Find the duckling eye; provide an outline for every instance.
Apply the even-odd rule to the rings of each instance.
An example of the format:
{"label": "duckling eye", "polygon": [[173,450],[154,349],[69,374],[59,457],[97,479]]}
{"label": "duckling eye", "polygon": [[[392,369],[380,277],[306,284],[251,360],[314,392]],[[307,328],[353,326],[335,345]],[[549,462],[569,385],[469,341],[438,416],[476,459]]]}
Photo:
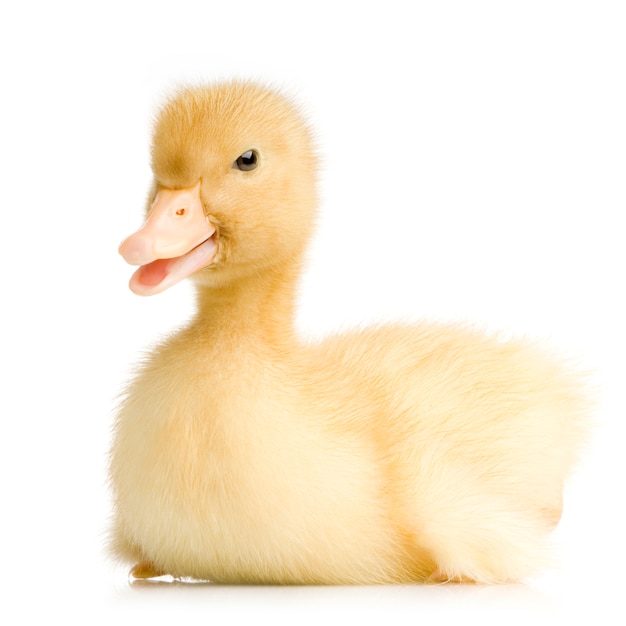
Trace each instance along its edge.
{"label": "duckling eye", "polygon": [[180,208],[176,210],[176,215],[178,216],[182,216],[186,214],[186,209],[184,208]]}
{"label": "duckling eye", "polygon": [[233,166],[234,169],[238,169],[242,171],[250,171],[256,168],[258,161],[258,156],[255,150],[249,150],[244,153],[234,161]]}

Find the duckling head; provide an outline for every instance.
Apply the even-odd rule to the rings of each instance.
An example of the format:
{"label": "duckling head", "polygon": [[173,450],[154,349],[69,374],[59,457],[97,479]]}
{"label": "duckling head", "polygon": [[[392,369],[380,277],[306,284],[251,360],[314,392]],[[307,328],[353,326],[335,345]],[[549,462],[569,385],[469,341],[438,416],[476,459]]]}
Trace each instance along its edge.
{"label": "duckling head", "polygon": [[130,281],[130,289],[141,296],[159,293],[191,274],[201,287],[222,287],[243,278],[299,264],[313,225],[316,205],[316,159],[311,137],[306,124],[289,99],[281,94],[253,83],[230,82],[207,87],[197,87],[181,90],[168,101],[157,115],[151,148],[154,191],[144,225],[120,244],[120,252],[128,263],[139,266]]}

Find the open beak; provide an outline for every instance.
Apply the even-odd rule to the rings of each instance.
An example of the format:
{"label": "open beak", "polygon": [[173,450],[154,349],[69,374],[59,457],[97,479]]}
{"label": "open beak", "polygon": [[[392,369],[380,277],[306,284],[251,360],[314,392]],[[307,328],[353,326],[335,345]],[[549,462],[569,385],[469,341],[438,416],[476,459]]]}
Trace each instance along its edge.
{"label": "open beak", "polygon": [[140,266],[130,279],[129,288],[138,295],[152,295],[163,291],[198,270],[211,264],[216,256],[215,228],[206,217],[200,196],[200,181],[194,187],[178,190],[160,189],[142,227],[123,241],[118,251],[129,264]]}

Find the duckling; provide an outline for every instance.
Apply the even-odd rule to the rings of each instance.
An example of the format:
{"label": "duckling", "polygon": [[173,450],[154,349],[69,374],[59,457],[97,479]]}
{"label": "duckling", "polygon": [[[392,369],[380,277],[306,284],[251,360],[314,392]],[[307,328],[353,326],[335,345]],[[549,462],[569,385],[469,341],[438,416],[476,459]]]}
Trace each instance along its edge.
{"label": "duckling", "polygon": [[494,337],[463,326],[425,323],[359,329],[312,343],[302,342],[294,327],[294,295],[316,215],[317,154],[307,124],[289,97],[260,85],[237,81],[183,89],[166,102],[156,118],[151,154],[154,184],[144,226],[121,244],[120,253],[137,268],[129,287],[139,295],[157,294],[190,275],[197,290],[196,314],[187,325],[154,348],[126,389],[116,419],[110,459],[110,480],[114,504],[112,543],[115,555],[135,565],[131,571],[136,579],[166,574],[225,583],[307,584],[364,584],[451,581],[497,583],[521,580],[546,564],[548,536],[561,516],[563,486],[585,439],[587,410],[579,376],[532,344]]}

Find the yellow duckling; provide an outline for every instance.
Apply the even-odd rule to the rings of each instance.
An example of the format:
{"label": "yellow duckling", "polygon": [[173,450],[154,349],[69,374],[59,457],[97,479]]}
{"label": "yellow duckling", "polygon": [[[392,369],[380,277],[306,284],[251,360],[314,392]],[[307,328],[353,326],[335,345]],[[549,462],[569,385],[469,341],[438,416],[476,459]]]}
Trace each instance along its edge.
{"label": "yellow duckling", "polygon": [[563,482],[577,457],[585,435],[586,409],[577,377],[530,345],[493,338],[461,327],[445,325],[388,326],[334,336],[313,345],[301,343],[294,330],[294,296],[316,211],[316,158],[307,125],[287,97],[245,81],[182,90],[163,107],[156,122],[152,150],[154,193],[144,226],[121,244],[120,252],[129,263],[139,266],[129,284],[136,294],[156,294],[192,273],[197,289],[197,312],[190,323],[154,350],[128,387],[116,421],[110,471],[115,510],[113,542],[117,555],[136,564],[132,572],[137,578],[164,574],[229,583],[397,583],[435,581],[513,582],[535,572],[545,561],[547,536],[561,515]]}

